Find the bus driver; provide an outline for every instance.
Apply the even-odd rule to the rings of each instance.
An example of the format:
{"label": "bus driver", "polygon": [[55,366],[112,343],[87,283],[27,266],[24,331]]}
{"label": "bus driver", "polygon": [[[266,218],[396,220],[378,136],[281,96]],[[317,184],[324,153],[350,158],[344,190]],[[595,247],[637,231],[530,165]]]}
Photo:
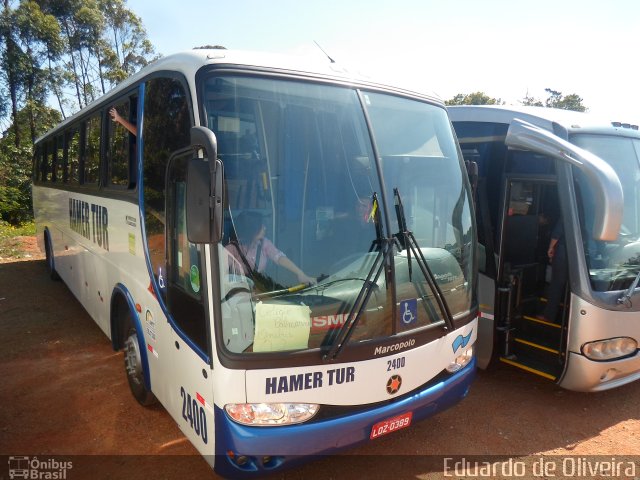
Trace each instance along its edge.
{"label": "bus driver", "polygon": [[266,228],[262,220],[262,215],[256,212],[244,212],[239,215],[234,223],[237,241],[233,240],[225,247],[239,262],[246,276],[252,271],[263,272],[267,265],[268,260],[291,271],[297,278],[300,283],[307,284],[315,284],[317,280],[308,276],[297,266],[265,236]]}

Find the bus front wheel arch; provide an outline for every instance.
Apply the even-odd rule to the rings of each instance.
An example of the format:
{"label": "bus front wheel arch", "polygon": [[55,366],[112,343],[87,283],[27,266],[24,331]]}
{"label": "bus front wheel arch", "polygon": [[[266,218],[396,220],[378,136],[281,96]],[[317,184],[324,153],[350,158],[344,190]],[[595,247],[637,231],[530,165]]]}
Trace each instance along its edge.
{"label": "bus front wheel arch", "polygon": [[124,369],[132,395],[142,406],[149,406],[154,404],[158,401],[155,396],[147,387],[145,380],[145,374],[148,375],[148,366],[145,360],[143,359],[144,353],[140,346],[139,338],[133,315],[125,298],[120,293],[114,296],[112,304],[112,312],[115,317],[112,323],[112,338],[115,349],[124,351]]}

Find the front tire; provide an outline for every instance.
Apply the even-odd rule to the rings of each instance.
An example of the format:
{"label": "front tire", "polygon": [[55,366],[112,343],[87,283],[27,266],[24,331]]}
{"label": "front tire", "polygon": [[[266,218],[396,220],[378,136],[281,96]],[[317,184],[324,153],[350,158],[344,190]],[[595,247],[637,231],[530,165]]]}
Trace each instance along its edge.
{"label": "front tire", "polygon": [[136,330],[129,323],[126,338],[124,344],[124,357],[125,369],[130,389],[133,395],[140,404],[144,406],[149,406],[157,402],[155,395],[146,388],[144,381],[144,375],[137,335]]}

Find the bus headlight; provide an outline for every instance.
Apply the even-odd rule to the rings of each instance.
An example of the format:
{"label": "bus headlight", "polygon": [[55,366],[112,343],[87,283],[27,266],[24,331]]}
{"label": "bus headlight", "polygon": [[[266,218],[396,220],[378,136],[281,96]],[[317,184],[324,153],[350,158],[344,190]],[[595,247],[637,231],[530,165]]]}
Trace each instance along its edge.
{"label": "bus headlight", "polygon": [[456,357],[454,361],[447,366],[446,369],[449,373],[454,373],[462,369],[472,360],[473,356],[473,345]]}
{"label": "bus headlight", "polygon": [[306,421],[313,417],[319,410],[319,405],[315,404],[283,403],[258,403],[256,404],[227,404],[224,409],[230,417],[236,422],[241,424],[255,426],[287,425],[301,423]]}
{"label": "bus headlight", "polygon": [[600,361],[610,360],[631,355],[638,349],[638,344],[635,339],[627,337],[619,337],[615,338],[586,343],[581,348],[583,354],[591,360]]}

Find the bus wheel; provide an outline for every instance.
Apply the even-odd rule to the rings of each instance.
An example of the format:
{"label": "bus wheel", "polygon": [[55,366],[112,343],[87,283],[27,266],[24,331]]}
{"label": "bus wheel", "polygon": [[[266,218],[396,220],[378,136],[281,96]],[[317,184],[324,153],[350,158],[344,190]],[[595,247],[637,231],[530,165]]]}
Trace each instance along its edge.
{"label": "bus wheel", "polygon": [[147,390],[144,381],[143,370],[136,329],[129,325],[127,337],[124,344],[124,357],[125,369],[128,381],[132,394],[141,405],[148,406],[155,403],[156,399],[153,393]]}
{"label": "bus wheel", "polygon": [[45,236],[45,249],[47,270],[50,278],[56,281],[61,279],[55,269],[53,250],[51,244],[50,239],[48,233]]}

